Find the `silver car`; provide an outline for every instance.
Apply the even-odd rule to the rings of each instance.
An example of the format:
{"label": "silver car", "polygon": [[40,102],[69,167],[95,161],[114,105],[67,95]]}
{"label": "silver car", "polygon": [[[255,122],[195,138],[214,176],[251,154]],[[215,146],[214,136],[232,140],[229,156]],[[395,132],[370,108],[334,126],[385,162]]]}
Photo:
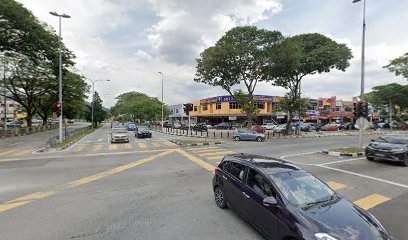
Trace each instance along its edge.
{"label": "silver car", "polygon": [[237,141],[244,140],[254,140],[260,142],[264,141],[265,139],[265,135],[261,133],[258,133],[253,130],[244,128],[236,128],[233,134],[233,139]]}
{"label": "silver car", "polygon": [[111,138],[111,143],[124,142],[128,143],[129,141],[129,137],[127,129],[123,128],[114,128],[112,129]]}

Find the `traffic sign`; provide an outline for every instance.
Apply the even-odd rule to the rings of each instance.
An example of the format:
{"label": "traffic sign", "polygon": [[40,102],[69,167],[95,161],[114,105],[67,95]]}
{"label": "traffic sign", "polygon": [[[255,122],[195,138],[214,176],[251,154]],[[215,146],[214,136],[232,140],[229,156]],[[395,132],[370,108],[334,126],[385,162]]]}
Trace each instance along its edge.
{"label": "traffic sign", "polygon": [[369,128],[369,123],[367,119],[362,117],[358,118],[360,119],[357,119],[355,126],[356,128],[360,129],[361,126],[364,130],[368,128]]}

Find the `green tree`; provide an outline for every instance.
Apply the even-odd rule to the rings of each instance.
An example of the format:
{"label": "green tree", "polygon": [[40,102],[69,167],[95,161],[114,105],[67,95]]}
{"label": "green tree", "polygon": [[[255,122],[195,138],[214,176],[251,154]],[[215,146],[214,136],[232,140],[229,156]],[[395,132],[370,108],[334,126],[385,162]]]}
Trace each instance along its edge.
{"label": "green tree", "polygon": [[[116,97],[117,101],[115,105],[110,110],[111,114],[116,117],[121,116],[123,120],[131,121],[136,122],[136,120],[154,121],[155,120],[161,119],[162,103],[157,98],[151,97],[143,93],[135,92],[127,92],[120,95]],[[168,116],[171,112],[166,105],[164,108],[164,117]]]}
{"label": "green tree", "polygon": [[[95,127],[99,124],[106,119],[108,113],[104,109],[102,104],[103,102],[99,95],[99,94],[96,90],[93,98],[94,116],[94,127]],[[88,108],[86,119],[87,121],[91,122],[92,120],[92,106],[91,104]]]}
{"label": "green tree", "polygon": [[268,79],[273,85],[282,87],[289,90],[285,98],[288,114],[288,130],[292,129],[289,126],[294,116],[294,112],[299,110],[300,104],[300,96],[299,92],[301,80],[307,75],[320,74],[325,72],[329,72],[333,69],[344,71],[349,65],[349,61],[352,57],[351,50],[344,44],[337,43],[329,38],[317,33],[311,33],[309,34],[302,34],[286,38],[278,47],[270,49],[269,55],[270,59],[269,65],[274,65],[271,69],[271,75]]}
{"label": "green tree", "polygon": [[395,73],[396,76],[401,76],[408,80],[408,53],[405,53],[405,54],[395,59],[391,60],[389,64],[383,67],[386,68],[391,72]]}
{"label": "green tree", "polygon": [[[281,33],[277,31],[270,31],[252,26],[246,26],[242,27],[236,27],[230,30],[223,36],[219,39],[215,45],[208,48],[203,51],[197,61],[195,81],[213,86],[218,86],[226,91],[242,106],[246,106],[243,110],[247,116],[249,128],[252,124],[252,120],[257,114],[257,109],[254,105],[253,95],[258,82],[268,80],[271,76],[273,65],[269,63],[268,52],[272,49],[284,39]],[[240,84],[244,85],[245,91],[241,89],[235,92],[233,88]]]}

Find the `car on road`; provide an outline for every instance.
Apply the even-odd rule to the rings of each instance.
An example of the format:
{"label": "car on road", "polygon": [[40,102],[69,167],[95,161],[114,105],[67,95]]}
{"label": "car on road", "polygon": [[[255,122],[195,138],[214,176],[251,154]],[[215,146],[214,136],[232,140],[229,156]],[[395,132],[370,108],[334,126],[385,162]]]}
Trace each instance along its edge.
{"label": "car on road", "polygon": [[7,122],[7,127],[10,128],[20,128],[22,126],[22,122],[18,121],[9,121],[11,122]]}
{"label": "car on road", "polygon": [[377,139],[373,139],[371,143],[366,147],[365,151],[367,159],[371,161],[378,159],[379,160],[387,160],[391,161],[400,162],[405,166],[408,166],[408,134],[396,134],[394,135],[386,135],[382,136]]}
{"label": "car on road", "polygon": [[263,128],[263,127],[259,125],[256,125],[251,128],[255,131],[255,132],[264,134],[265,132],[265,128]]}
{"label": "car on road", "polygon": [[172,122],[171,128],[175,129],[179,129],[183,126],[179,123],[175,122],[173,124]]}
{"label": "car on road", "polygon": [[391,128],[391,125],[388,123],[386,123],[382,122],[384,123],[379,123],[378,126],[378,128]]}
{"label": "car on road", "polygon": [[263,128],[267,130],[272,130],[278,125],[276,125],[273,123],[267,123],[261,126],[263,127]]}
{"label": "car on road", "polygon": [[224,157],[216,169],[212,184],[215,202],[219,208],[230,208],[250,224],[268,239],[275,240],[348,240],[352,239],[367,240],[390,240],[390,236],[381,224],[373,215],[345,199],[316,177],[300,168],[282,160],[256,155],[237,154]]}
{"label": "car on road", "polygon": [[228,122],[223,122],[215,125],[214,126],[213,128],[216,129],[230,129],[232,128],[232,124]]}
{"label": "car on road", "polygon": [[256,131],[250,129],[244,128],[236,128],[233,133],[233,138],[235,141],[246,140],[252,140],[256,141],[261,142],[265,140],[265,135],[261,133],[257,133]]}
{"label": "car on road", "polygon": [[137,126],[136,130],[135,131],[135,137],[140,138],[152,138],[152,133],[150,129],[146,126]]}
{"label": "car on road", "polygon": [[129,123],[127,126],[127,130],[130,131],[135,131],[136,129],[136,124],[132,123]]}
{"label": "car on road", "polygon": [[315,124],[313,123],[305,123],[303,124],[302,124],[300,128],[301,128],[301,131],[308,132],[313,131],[311,130],[315,130]]}
{"label": "car on road", "polygon": [[[273,130],[274,133],[281,133],[285,131],[286,131],[287,124],[280,124],[276,126]],[[296,129],[296,127],[292,125],[292,130],[295,131]]]}
{"label": "car on road", "polygon": [[339,130],[339,126],[336,124],[327,124],[323,126],[319,129],[322,131],[337,131]]}
{"label": "car on road", "polygon": [[129,141],[129,137],[127,129],[123,128],[113,128],[111,134],[111,143],[125,142],[128,143]]}

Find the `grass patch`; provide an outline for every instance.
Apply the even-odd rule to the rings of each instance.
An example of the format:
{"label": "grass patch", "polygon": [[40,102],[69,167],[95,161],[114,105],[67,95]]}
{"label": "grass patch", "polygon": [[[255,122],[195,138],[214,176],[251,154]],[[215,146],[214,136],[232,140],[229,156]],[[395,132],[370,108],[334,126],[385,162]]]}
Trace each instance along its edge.
{"label": "grass patch", "polygon": [[336,149],[331,150],[331,151],[343,153],[357,153],[364,152],[365,150],[364,148],[350,147],[346,148]]}
{"label": "grass patch", "polygon": [[209,141],[203,140],[173,140],[182,144],[198,144],[205,143],[209,143]]}
{"label": "grass patch", "polygon": [[67,138],[61,143],[56,144],[50,147],[55,148],[63,148],[67,146],[73,142],[95,131],[98,128],[92,128],[94,129],[89,129],[85,130]]}

